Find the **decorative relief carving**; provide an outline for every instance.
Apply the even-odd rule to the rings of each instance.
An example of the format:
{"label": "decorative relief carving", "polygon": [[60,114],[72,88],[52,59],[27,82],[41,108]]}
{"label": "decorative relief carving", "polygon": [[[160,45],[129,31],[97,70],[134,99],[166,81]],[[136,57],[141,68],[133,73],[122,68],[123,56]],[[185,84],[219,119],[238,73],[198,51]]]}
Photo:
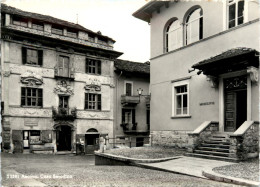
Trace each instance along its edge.
{"label": "decorative relief carving", "polygon": [[73,95],[74,93],[73,87],[72,89],[70,85],[71,84],[69,84],[64,80],[59,80],[61,81],[57,81],[57,85],[55,89],[54,87],[54,93],[58,94],[67,95]]}
{"label": "decorative relief carving", "polygon": [[11,71],[4,71],[3,75],[5,76],[3,77],[9,77],[11,73]]}
{"label": "decorative relief carving", "polygon": [[25,71],[25,73],[21,75],[21,83],[26,84],[28,86],[36,86],[41,85],[43,84],[43,80],[41,76],[29,70],[28,69],[26,73]]}
{"label": "decorative relief carving", "polygon": [[249,67],[248,66],[247,73],[249,73],[251,81],[254,83],[257,83],[258,81],[258,68],[252,67],[253,66]]}
{"label": "decorative relief carving", "polygon": [[89,80],[86,84],[84,88],[85,88],[85,90],[94,92],[97,91],[101,91],[101,84],[99,80],[97,79],[88,78],[90,79]]}
{"label": "decorative relief carving", "polygon": [[207,78],[207,82],[208,80],[211,84],[211,87],[214,88],[218,88],[218,82],[219,84],[218,80],[219,81],[217,77],[212,76],[208,75]]}
{"label": "decorative relief carving", "polygon": [[39,117],[52,117],[52,110],[50,109],[34,108],[20,108],[10,107],[9,109],[10,115],[17,116],[22,116]]}
{"label": "decorative relief carving", "polygon": [[80,118],[86,118],[101,119],[110,119],[110,115],[109,114],[111,113],[107,112],[99,112],[83,111],[79,111],[78,109],[77,113],[77,117]]}

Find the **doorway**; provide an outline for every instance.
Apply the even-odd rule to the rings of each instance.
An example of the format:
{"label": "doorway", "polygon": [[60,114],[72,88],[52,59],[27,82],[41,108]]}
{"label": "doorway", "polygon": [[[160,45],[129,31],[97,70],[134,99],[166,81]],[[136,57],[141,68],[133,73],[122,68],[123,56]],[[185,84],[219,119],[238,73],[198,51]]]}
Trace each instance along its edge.
{"label": "doorway", "polygon": [[71,151],[71,127],[67,126],[59,126],[58,128],[57,126],[56,137],[57,147],[57,151]]}
{"label": "doorway", "polygon": [[247,77],[245,76],[241,76],[239,77],[235,77],[227,79],[224,80],[225,90],[225,123],[224,130],[227,132],[233,132],[237,130],[247,119]]}
{"label": "doorway", "polygon": [[94,151],[97,151],[99,147],[99,133],[95,133],[91,134],[86,134],[85,137],[85,153],[88,154],[94,154]]}

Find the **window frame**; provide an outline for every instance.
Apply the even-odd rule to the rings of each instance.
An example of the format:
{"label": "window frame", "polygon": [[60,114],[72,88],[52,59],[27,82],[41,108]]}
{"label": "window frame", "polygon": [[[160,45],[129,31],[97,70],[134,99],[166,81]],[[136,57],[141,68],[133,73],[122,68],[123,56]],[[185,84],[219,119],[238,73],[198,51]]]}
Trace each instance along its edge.
{"label": "window frame", "polygon": [[[183,46],[183,38],[182,40],[183,35],[182,33],[183,29],[181,28],[183,28],[181,23],[180,23],[179,19],[175,18],[170,20],[169,20],[167,24],[166,25],[164,34],[165,46],[164,45],[165,49],[165,52],[169,52],[177,49]],[[177,42],[175,45],[176,47],[170,50],[168,49],[170,48],[169,45],[169,34],[175,32],[176,32],[176,41],[178,41],[178,31],[180,32],[180,36],[179,36],[180,38],[179,39],[180,43]],[[169,32],[168,30],[169,30],[172,24],[174,24],[174,22],[179,22],[179,23],[178,27],[173,30]]]}
{"label": "window frame", "polygon": [[[124,95],[129,96],[133,96],[133,85],[134,87],[133,81],[124,81]],[[127,95],[126,92],[126,84],[131,84],[131,95]]]}
{"label": "window frame", "polygon": [[[21,87],[21,107],[27,107],[38,108],[42,108],[43,106],[43,90],[42,88],[30,87]],[[36,89],[36,96],[32,96],[32,89]],[[36,105],[32,105],[32,99],[37,99],[36,100]],[[31,105],[28,105],[28,98],[30,98],[31,100]],[[31,94],[29,97],[28,94],[28,89],[31,89]],[[39,97],[39,90],[41,90],[41,97]],[[39,98],[41,98],[41,105],[39,105]],[[23,95],[23,89],[25,89],[25,95]],[[23,100],[24,98],[24,103],[26,104],[23,104]]]}
{"label": "window frame", "polygon": [[[88,92],[86,94],[85,92],[84,106],[84,110],[98,111],[102,111],[102,95],[98,93],[94,93]],[[93,103],[94,103],[95,107],[94,108],[90,108],[90,102]],[[95,99],[90,101],[90,96],[93,96],[92,99],[94,98]]]}
{"label": "window frame", "polygon": [[[102,74],[102,64],[101,60],[92,58],[88,58],[87,56],[86,61],[85,63],[86,65],[85,71],[87,74],[100,75]],[[90,73],[89,68],[92,68],[92,70]],[[90,64],[91,60],[93,64],[94,62],[94,66],[92,63],[90,66]],[[93,71],[94,69],[94,73]]]}
{"label": "window frame", "polygon": [[[172,117],[190,117],[190,104],[189,100],[190,96],[189,84],[189,80],[185,80],[181,81],[172,83]],[[187,114],[183,114],[183,105],[182,108],[182,114],[177,114],[177,95],[184,95],[183,93],[179,94],[176,93],[176,89],[177,87],[181,87],[182,86],[187,86],[187,93],[186,91],[187,99]],[[182,98],[182,102],[183,104],[183,100]]]}
{"label": "window frame", "polygon": [[[43,50],[41,49],[35,48],[24,46],[23,45],[21,49],[22,51],[22,64],[32,66],[43,66]],[[32,63],[28,63],[28,50],[37,51],[37,62],[36,64]]]}
{"label": "window frame", "polygon": [[[230,29],[238,26],[247,22],[247,15],[248,11],[247,10],[248,6],[247,5],[248,1],[242,0],[234,0],[234,2],[229,3],[228,0],[225,3],[227,4],[223,6],[226,6],[226,29]],[[229,27],[230,20],[229,19],[229,7],[235,4],[235,16],[234,21],[235,19],[235,25],[233,27]],[[238,6],[239,2],[243,2],[242,1],[244,2],[243,19],[243,23],[242,23],[238,25]]]}
{"label": "window frame", "polygon": [[[184,21],[184,43],[186,46],[198,41],[202,40],[203,38],[203,10],[200,6],[196,6],[196,7],[191,8],[186,14]],[[188,42],[188,37],[190,38],[189,40],[191,40],[191,37],[189,36],[188,35],[187,30],[189,25],[194,22],[197,21],[198,19],[199,25],[199,39],[195,41],[189,41],[189,44]],[[189,20],[191,15],[196,11],[199,9],[201,9],[201,13],[202,12],[200,16],[195,19],[191,20]],[[191,28],[190,32],[190,34],[192,30]]]}

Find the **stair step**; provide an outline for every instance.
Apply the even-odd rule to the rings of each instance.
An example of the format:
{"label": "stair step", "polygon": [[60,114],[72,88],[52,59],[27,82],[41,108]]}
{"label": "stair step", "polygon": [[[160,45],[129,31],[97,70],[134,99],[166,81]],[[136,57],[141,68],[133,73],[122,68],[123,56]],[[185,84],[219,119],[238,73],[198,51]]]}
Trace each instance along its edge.
{"label": "stair step", "polygon": [[229,153],[229,148],[223,148],[209,147],[204,147],[200,146],[199,148],[198,146],[198,150],[206,150],[220,152],[225,152]]}
{"label": "stair step", "polygon": [[220,152],[212,151],[197,150],[194,150],[195,153],[199,153],[209,155],[221,156],[219,155],[226,157],[230,156],[229,155],[229,153]]}
{"label": "stair step", "polygon": [[204,143],[209,144],[219,144],[230,145],[230,142],[218,141],[217,141],[208,140],[204,141]]}
{"label": "stair step", "polygon": [[201,146],[210,147],[216,147],[229,148],[230,146],[231,145],[219,144],[214,144],[202,143]]}
{"label": "stair step", "polygon": [[208,139],[211,141],[221,141],[228,142],[229,140],[230,139],[220,138],[212,138],[212,137]]}
{"label": "stair step", "polygon": [[224,157],[212,155],[208,155],[195,153],[187,153],[184,155],[189,156],[203,158],[215,160],[218,160],[232,162],[239,162],[239,160],[234,158]]}

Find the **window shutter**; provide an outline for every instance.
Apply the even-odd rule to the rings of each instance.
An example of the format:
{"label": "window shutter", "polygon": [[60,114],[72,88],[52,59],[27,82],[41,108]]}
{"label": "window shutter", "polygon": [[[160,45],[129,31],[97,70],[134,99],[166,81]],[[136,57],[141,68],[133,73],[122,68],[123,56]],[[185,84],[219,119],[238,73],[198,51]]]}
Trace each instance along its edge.
{"label": "window shutter", "polygon": [[135,118],[135,109],[132,109],[132,124],[135,124],[136,123]]}
{"label": "window shutter", "polygon": [[90,108],[88,106],[88,100],[89,94],[87,93],[85,93],[85,109],[86,109]]}
{"label": "window shutter", "polygon": [[24,87],[22,87],[21,90],[21,106],[25,106],[25,101],[26,93],[24,92],[26,92]]}
{"label": "window shutter", "polygon": [[125,109],[122,109],[122,123],[126,122],[125,121]]}
{"label": "window shutter", "polygon": [[42,66],[43,64],[43,51],[42,50],[38,50],[38,65]]}
{"label": "window shutter", "polygon": [[25,64],[26,64],[27,56],[27,49],[24,47],[22,47],[22,63]]}
{"label": "window shutter", "polygon": [[41,106],[42,108],[43,104],[43,100],[42,93],[42,89],[38,89],[38,106]]}
{"label": "window shutter", "polygon": [[101,61],[97,61],[98,71],[97,73],[100,75],[101,75]]}
{"label": "window shutter", "polygon": [[98,110],[101,110],[101,94],[98,94]]}
{"label": "window shutter", "polygon": [[86,73],[89,73],[89,59],[86,59]]}

